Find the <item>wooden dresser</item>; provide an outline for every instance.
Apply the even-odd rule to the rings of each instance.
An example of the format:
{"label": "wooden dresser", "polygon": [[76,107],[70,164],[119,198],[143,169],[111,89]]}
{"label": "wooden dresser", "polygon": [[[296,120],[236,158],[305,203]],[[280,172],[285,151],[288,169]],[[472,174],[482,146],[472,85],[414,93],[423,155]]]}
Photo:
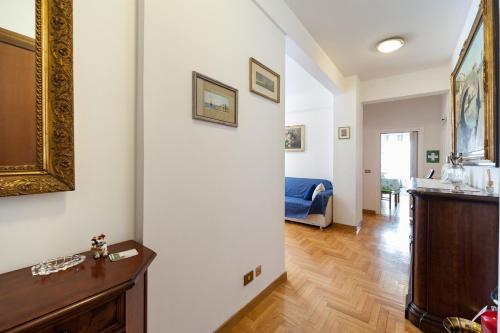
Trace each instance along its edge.
{"label": "wooden dresser", "polygon": [[0,275],[0,332],[72,333],[117,332],[146,332],[147,298],[147,269],[156,255],[154,252],[134,241],[127,241],[109,247],[109,252],[112,253],[136,248],[140,255],[118,261],[112,263],[108,258],[94,260],[90,252],[82,253],[88,257],[83,263],[67,270],[42,277],[33,277],[30,268],[26,268]]}
{"label": "wooden dresser", "polygon": [[498,283],[499,214],[498,197],[489,195],[483,192],[469,192],[457,194],[445,190],[417,188],[415,180],[409,191],[412,197],[413,221],[413,233],[411,237],[411,265],[409,291],[407,299],[406,318],[425,332],[445,332],[441,321],[448,316],[457,316],[470,319],[485,305],[493,305],[489,295]]}

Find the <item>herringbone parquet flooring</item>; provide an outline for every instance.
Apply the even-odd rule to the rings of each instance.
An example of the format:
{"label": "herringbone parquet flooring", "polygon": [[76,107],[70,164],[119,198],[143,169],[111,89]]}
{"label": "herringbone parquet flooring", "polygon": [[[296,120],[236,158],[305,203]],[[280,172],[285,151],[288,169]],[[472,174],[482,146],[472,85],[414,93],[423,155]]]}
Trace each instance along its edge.
{"label": "herringbone parquet flooring", "polygon": [[408,248],[409,222],[394,216],[365,215],[362,229],[357,236],[351,228],[335,225],[321,231],[317,228],[287,222],[285,226],[286,244],[286,267],[288,274],[288,281],[278,287],[247,314],[231,331],[237,333],[257,332],[262,333],[272,332],[307,333],[323,332],[342,333],[384,332],[396,333],[401,332],[421,332],[404,319],[404,307],[408,284],[409,252]]}

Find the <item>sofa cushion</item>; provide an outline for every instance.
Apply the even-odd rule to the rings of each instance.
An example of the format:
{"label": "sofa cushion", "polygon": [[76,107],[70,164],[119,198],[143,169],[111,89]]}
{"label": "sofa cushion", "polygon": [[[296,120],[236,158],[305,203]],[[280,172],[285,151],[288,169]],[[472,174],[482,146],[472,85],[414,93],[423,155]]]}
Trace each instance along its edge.
{"label": "sofa cushion", "polygon": [[303,198],[305,200],[313,201],[313,195],[315,191],[316,187],[316,184],[312,184],[309,189],[305,194]]}
{"label": "sofa cushion", "polygon": [[323,183],[321,183],[315,187],[311,200],[314,201],[317,195],[320,193],[325,191],[325,187]]}

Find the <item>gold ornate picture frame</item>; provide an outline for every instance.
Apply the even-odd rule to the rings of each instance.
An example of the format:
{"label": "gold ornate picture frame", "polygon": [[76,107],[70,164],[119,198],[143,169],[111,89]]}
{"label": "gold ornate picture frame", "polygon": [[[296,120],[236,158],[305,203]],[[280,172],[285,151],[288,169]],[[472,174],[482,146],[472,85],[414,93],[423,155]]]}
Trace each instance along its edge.
{"label": "gold ornate picture frame", "polygon": [[11,196],[75,190],[74,153],[73,76],[72,0],[36,0],[35,74],[36,78],[36,139],[37,161],[35,166],[19,166],[1,167],[0,172],[0,196]]}
{"label": "gold ornate picture frame", "polygon": [[451,75],[452,148],[455,153],[462,153],[465,164],[485,165],[498,163],[498,153],[496,145],[497,99],[497,86],[496,79],[498,24],[494,9],[495,7],[494,0],[482,0],[475,20],[468,37],[465,42],[454,70]]}

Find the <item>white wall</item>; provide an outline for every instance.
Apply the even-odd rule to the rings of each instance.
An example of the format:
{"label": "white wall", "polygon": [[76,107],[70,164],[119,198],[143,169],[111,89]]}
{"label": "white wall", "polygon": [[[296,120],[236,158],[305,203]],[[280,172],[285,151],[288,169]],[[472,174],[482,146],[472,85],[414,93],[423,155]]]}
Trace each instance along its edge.
{"label": "white wall", "polygon": [[470,8],[463,26],[461,33],[459,37],[454,51],[452,57],[450,65],[452,71],[455,66],[456,62],[457,62],[464,43],[468,36],[470,32],[478,11],[481,1],[482,0],[470,0]]}
{"label": "white wall", "polygon": [[[144,215],[143,242],[158,252],[158,256],[150,271],[149,298],[149,327],[151,332],[208,332],[213,331],[284,272],[284,152],[283,145],[284,103],[277,104],[248,91],[248,59],[253,56],[283,76],[285,68],[285,36],[251,0],[177,1],[145,1],[144,16]],[[192,103],[191,74],[193,69],[239,89],[239,128],[234,128],[192,119],[191,112]],[[263,274],[247,286],[243,288],[243,275],[262,263]]]}
{"label": "white wall", "polygon": [[36,22],[35,19],[35,0],[0,0],[0,27],[35,39]]}
{"label": "white wall", "polygon": [[442,113],[441,117],[443,125],[442,138],[441,140],[442,144],[442,151],[441,155],[443,156],[443,162],[447,162],[446,161],[447,156],[451,153],[452,149],[451,121],[451,106],[450,91],[443,95],[444,100],[443,101],[443,106]]}
{"label": "white wall", "polygon": [[316,178],[327,179],[332,181],[333,177],[333,106],[299,112],[287,113],[285,125],[305,125],[305,152],[285,152],[285,176],[290,177]]}
{"label": "white wall", "polygon": [[324,87],[289,56],[286,56],[286,88],[285,125],[305,125],[305,152],[285,152],[285,176],[291,177],[319,178],[333,180],[333,94]]}
{"label": "white wall", "polygon": [[[360,102],[359,89],[359,81],[357,77],[350,77],[346,79],[346,89],[344,93],[334,97],[334,154],[333,183],[335,191],[333,198],[333,222],[354,226],[359,226],[362,218],[362,168],[363,134],[362,130],[363,114]],[[351,139],[347,140],[338,139],[337,131],[339,127],[343,127],[348,125],[351,129]]]}
{"label": "white wall", "polygon": [[361,101],[365,104],[383,102],[407,98],[421,97],[426,96],[440,94],[449,91],[449,76],[450,74],[448,66],[443,66],[394,76],[364,81],[361,84]]}
{"label": "white wall", "polygon": [[[363,170],[371,170],[371,173],[364,173],[363,205],[364,209],[380,212],[380,138],[381,133],[418,131],[418,177],[425,177],[430,169],[436,169],[435,178],[439,178],[444,157],[442,149],[442,134],[446,125],[441,120],[442,112],[448,95],[437,95],[396,101],[364,105],[364,147]],[[440,163],[426,163],[425,152],[429,150],[441,150]]]}
{"label": "white wall", "polygon": [[51,257],[76,253],[90,249],[90,237],[101,232],[106,234],[110,243],[134,238],[134,135],[135,100],[134,96],[135,46],[135,1],[110,0],[103,2],[99,0],[74,1],[74,68],[76,191],[18,197],[0,198],[0,243],[7,249],[0,262],[0,273],[30,265]]}

